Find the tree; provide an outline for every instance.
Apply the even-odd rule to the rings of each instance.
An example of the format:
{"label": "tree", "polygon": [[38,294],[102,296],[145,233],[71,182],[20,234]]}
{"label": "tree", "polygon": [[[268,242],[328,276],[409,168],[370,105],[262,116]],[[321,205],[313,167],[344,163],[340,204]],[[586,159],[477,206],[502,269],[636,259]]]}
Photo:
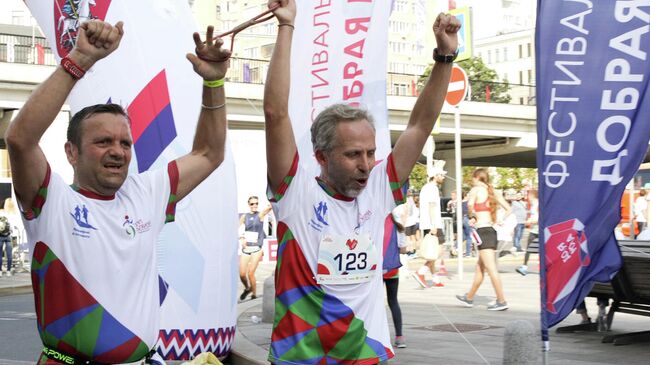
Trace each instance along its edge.
{"label": "tree", "polygon": [[413,189],[417,191],[421,190],[422,186],[427,182],[428,178],[427,176],[426,165],[420,164],[419,163],[414,166],[409,177],[409,188]]}
{"label": "tree", "polygon": [[[480,57],[472,57],[472,58],[458,62],[459,66],[464,69],[467,74],[471,88],[471,101],[477,101],[486,102],[486,95],[489,88],[489,102],[502,103],[509,103],[511,99],[510,95],[508,94],[509,84],[507,80],[498,81],[496,72],[485,65]],[[423,74],[418,80],[418,90],[422,89],[432,70],[433,64],[429,64]]]}

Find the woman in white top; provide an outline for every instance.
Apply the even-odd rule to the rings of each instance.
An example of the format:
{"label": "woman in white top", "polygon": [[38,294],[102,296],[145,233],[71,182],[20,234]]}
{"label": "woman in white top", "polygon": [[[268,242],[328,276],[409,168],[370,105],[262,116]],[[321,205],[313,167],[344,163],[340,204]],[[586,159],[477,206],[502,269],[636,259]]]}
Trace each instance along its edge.
{"label": "woman in white top", "polygon": [[473,188],[469,191],[468,206],[470,224],[476,228],[481,242],[477,247],[479,254],[473,282],[470,291],[462,296],[455,296],[468,307],[472,307],[475,295],[484,280],[484,274],[486,270],[496,293],[496,303],[488,306],[487,310],[499,311],[508,309],[508,305],[505,299],[501,280],[497,269],[496,260],[497,235],[493,225],[498,224],[497,217],[497,209],[499,205],[505,210],[504,217],[508,216],[511,210],[509,205],[500,194],[496,194],[490,182],[487,170],[481,168],[474,171],[472,178]]}

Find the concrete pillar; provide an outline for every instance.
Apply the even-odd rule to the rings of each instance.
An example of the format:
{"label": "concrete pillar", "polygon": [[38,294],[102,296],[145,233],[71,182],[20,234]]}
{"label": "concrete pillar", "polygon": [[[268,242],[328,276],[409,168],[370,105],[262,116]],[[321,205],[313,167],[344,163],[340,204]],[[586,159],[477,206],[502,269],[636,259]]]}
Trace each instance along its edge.
{"label": "concrete pillar", "polygon": [[503,365],[531,365],[539,363],[539,354],[541,351],[540,341],[533,326],[530,322],[523,320],[517,320],[507,324],[504,335],[504,342]]}
{"label": "concrete pillar", "polygon": [[275,311],[275,271],[273,274],[267,278],[264,282],[263,294],[262,311],[262,322],[267,323],[273,323],[274,319]]}

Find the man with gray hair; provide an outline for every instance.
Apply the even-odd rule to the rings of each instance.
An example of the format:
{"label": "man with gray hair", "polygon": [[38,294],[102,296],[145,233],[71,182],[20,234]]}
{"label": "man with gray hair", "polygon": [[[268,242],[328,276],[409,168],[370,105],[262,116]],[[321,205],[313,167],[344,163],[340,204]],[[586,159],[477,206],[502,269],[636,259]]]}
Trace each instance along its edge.
{"label": "man with gray hair", "polygon": [[375,128],[368,112],[343,104],[331,105],[318,115],[311,128],[314,155],[321,169],[320,176],[314,177],[298,162],[308,156],[299,157],[288,111],[291,42],[296,12],[295,0],[270,0],[269,5],[280,5],[274,12],[279,22],[278,35],[266,81],[264,101],[269,189],[278,222],[278,263],[276,269],[276,307],[269,361],[275,364],[320,364],[324,363],[377,364],[393,357],[383,299],[382,258],[385,220],[402,196],[400,188],[417,160],[439,114],[447,91],[454,55],[458,46],[457,33],[461,24],[452,16],[440,13],[433,26],[438,48],[434,52],[435,65],[429,79],[415,105],[408,125],[389,156],[377,164],[375,158]]}

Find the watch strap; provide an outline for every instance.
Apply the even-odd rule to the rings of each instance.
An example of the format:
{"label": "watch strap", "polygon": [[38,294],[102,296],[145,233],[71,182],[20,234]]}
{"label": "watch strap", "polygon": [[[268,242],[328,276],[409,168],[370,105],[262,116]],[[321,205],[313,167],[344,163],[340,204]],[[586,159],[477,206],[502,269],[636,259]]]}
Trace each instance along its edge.
{"label": "watch strap", "polygon": [[458,50],[451,54],[441,54],[438,52],[438,48],[434,48],[433,55],[433,57],[434,61],[444,63],[452,63],[457,58],[458,54]]}

